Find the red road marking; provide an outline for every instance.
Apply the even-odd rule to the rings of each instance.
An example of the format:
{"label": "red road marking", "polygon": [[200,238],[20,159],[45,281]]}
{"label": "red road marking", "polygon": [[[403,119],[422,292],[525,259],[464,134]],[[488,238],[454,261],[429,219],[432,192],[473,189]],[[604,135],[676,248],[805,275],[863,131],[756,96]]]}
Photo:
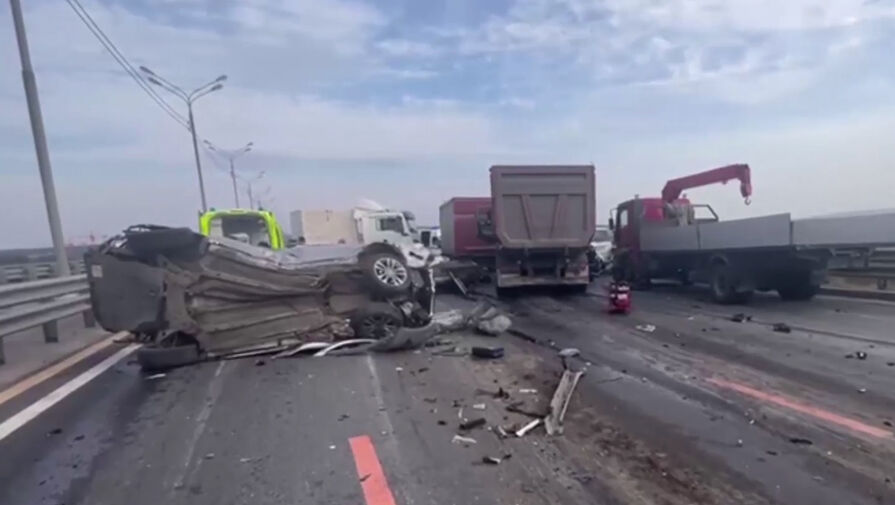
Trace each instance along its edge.
{"label": "red road marking", "polygon": [[395,505],[394,498],[382,469],[381,465],[372,442],[369,436],[364,435],[355,437],[349,439],[356,466],[357,472],[365,499],[366,505]]}
{"label": "red road marking", "polygon": [[868,435],[880,438],[892,438],[893,432],[872,426],[858,420],[840,415],[820,408],[804,404],[782,396],[761,391],[745,385],[717,378],[709,378],[707,381],[719,386],[730,389],[754,398],[788,408],[843,427]]}

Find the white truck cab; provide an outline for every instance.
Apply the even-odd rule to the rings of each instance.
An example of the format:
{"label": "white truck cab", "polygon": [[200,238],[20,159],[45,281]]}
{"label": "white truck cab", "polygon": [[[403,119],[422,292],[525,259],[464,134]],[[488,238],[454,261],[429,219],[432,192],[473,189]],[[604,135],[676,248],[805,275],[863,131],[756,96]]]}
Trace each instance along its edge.
{"label": "white truck cab", "polygon": [[377,210],[355,209],[353,213],[361,243],[367,244],[379,242],[397,245],[411,245],[419,242],[419,233],[415,224],[415,217],[410,211]]}

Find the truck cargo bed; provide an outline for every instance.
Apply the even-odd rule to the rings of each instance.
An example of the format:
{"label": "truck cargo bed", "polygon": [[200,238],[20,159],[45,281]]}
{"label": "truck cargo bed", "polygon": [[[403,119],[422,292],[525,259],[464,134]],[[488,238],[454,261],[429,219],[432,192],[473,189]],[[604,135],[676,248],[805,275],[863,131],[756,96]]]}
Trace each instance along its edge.
{"label": "truck cargo bed", "polygon": [[645,252],[666,252],[736,250],[759,248],[826,248],[871,247],[895,244],[895,212],[877,214],[792,220],[788,213],[721,222],[696,223],[691,225],[677,226],[673,224],[645,226],[640,231],[641,250]]}

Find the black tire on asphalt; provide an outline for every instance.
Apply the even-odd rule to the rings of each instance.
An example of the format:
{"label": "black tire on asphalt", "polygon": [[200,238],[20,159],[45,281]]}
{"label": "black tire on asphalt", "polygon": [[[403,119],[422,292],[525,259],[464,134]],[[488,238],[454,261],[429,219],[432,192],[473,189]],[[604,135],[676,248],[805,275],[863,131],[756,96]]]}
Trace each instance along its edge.
{"label": "black tire on asphalt", "polygon": [[170,347],[150,346],[146,346],[142,347],[136,351],[137,360],[143,370],[151,372],[162,371],[194,363],[199,360],[199,354],[198,347],[194,344],[189,344]]}
{"label": "black tire on asphalt", "polygon": [[381,339],[394,336],[397,332],[404,324],[404,318],[402,312],[390,304],[377,302],[366,305],[356,310],[350,317],[350,324],[357,338]]}
{"label": "black tire on asphalt", "polygon": [[812,284],[808,279],[802,279],[798,281],[794,280],[777,287],[778,294],[782,299],[788,301],[807,301],[814,297],[819,291],[820,287]]}
{"label": "black tire on asphalt", "polygon": [[712,267],[711,273],[710,286],[712,297],[717,303],[724,304],[732,304],[740,302],[741,296],[736,289],[737,282],[736,277],[730,266],[725,264],[717,264]]}
{"label": "black tire on asphalt", "polygon": [[361,260],[361,267],[367,283],[374,292],[382,296],[393,296],[407,293],[411,284],[410,270],[407,266],[404,258],[397,253],[381,252],[364,256]]}

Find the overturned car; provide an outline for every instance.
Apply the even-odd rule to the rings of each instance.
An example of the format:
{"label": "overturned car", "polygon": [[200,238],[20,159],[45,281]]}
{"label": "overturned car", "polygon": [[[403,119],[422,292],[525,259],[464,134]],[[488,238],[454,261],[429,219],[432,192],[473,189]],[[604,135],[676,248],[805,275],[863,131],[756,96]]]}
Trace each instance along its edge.
{"label": "overturned car", "polygon": [[433,259],[426,249],[400,248],[388,244],[315,246],[303,246],[276,251],[226,238],[206,237],[185,228],[136,225],[85,253],[91,301],[97,321],[108,331],[129,331],[146,344],[138,351],[138,360],[146,369],[160,369],[205,359],[271,348],[286,348],[310,341],[336,341],[354,336],[370,339],[388,338],[404,327],[422,327],[430,321],[434,303],[434,290],[430,265]]}

